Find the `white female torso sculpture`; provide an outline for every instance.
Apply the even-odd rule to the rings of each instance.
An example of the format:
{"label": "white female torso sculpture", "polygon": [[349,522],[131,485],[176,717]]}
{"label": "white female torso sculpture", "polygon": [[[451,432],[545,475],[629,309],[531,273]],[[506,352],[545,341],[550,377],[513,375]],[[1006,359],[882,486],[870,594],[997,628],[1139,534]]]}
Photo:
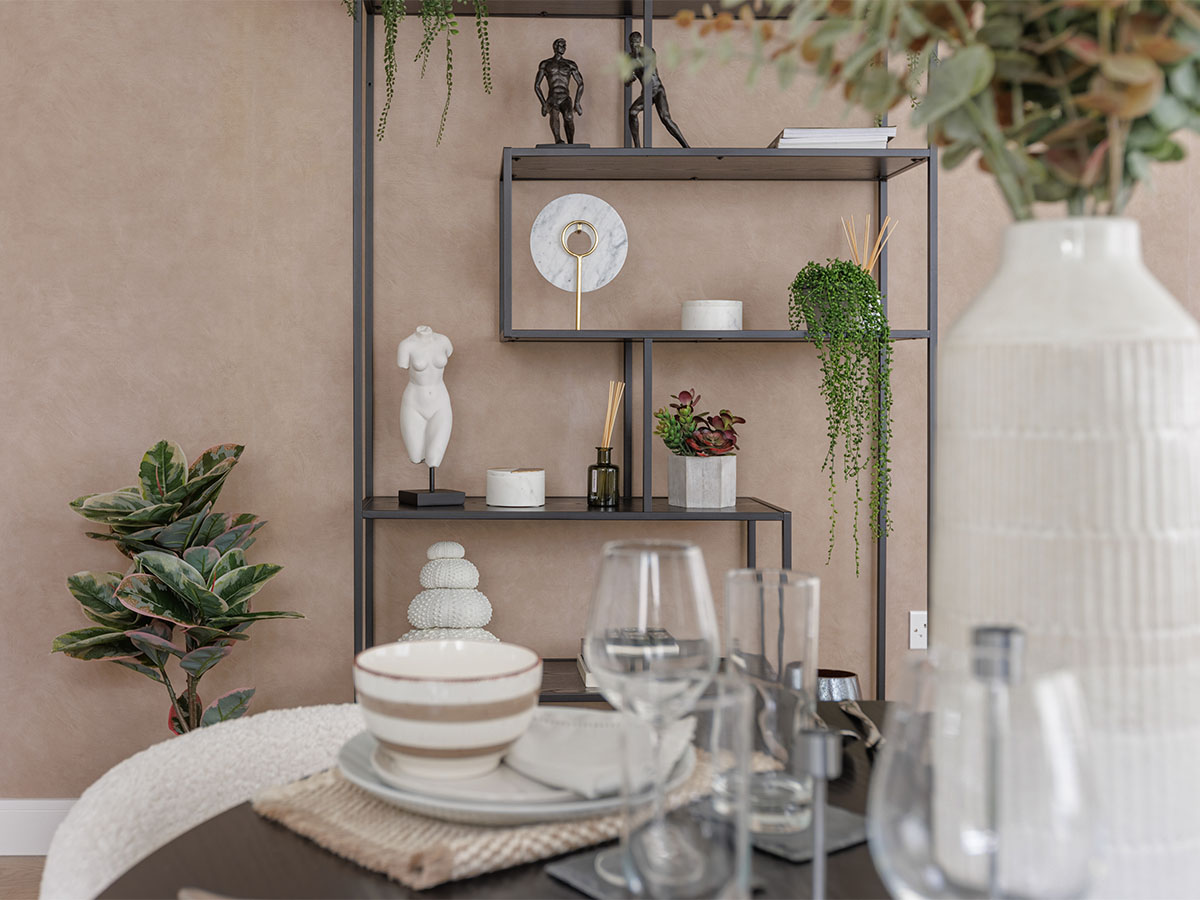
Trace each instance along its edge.
{"label": "white female torso sculpture", "polygon": [[398,346],[397,365],[409,371],[409,380],[402,397],[400,412],[401,434],[411,461],[416,464],[424,460],[431,469],[440,465],[448,444],[452,427],[452,412],[449,394],[443,380],[443,371],[454,350],[450,341],[445,335],[434,332],[429,326],[419,325],[413,334],[402,340]]}

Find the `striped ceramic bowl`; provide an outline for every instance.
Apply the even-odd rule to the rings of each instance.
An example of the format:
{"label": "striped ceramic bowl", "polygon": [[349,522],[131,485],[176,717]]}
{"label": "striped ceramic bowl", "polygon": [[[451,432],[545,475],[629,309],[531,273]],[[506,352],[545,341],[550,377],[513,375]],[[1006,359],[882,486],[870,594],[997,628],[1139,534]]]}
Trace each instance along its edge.
{"label": "striped ceramic bowl", "polygon": [[417,776],[445,779],[476,777],[494,769],[513,742],[528,728],[534,714],[542,679],[542,660],[536,652],[514,644],[464,641],[413,641],[377,645],[355,656],[353,680],[368,729],[380,743],[380,749],[396,766]]}

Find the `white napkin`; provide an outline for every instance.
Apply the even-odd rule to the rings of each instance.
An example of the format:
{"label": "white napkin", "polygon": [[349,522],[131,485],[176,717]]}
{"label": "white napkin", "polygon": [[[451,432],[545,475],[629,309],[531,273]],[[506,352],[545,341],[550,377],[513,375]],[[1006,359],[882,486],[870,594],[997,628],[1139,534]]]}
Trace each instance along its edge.
{"label": "white napkin", "polygon": [[[633,757],[641,762],[631,781],[637,790],[652,783],[654,774],[651,756],[649,727],[632,717],[613,712],[567,707],[556,709],[540,707],[529,728],[507,753],[505,763],[525,776],[551,786],[566,788],[590,799],[616,794],[621,786],[621,733],[627,722],[632,729],[630,739],[635,741]],[[696,723],[692,716],[671,724],[665,732],[663,749],[669,773],[683,755],[692,740]]]}

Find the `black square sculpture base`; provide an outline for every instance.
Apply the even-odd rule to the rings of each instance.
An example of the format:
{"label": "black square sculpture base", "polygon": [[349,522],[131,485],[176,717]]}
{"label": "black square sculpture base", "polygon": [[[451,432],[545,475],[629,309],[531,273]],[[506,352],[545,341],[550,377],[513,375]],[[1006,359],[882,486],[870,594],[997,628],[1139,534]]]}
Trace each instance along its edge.
{"label": "black square sculpture base", "polygon": [[569,143],[540,143],[535,145],[536,149],[576,148],[591,148],[590,143],[577,142]]}
{"label": "black square sculpture base", "polygon": [[441,490],[399,490],[398,495],[399,505],[421,507],[446,506],[462,506],[465,502],[465,491]]}

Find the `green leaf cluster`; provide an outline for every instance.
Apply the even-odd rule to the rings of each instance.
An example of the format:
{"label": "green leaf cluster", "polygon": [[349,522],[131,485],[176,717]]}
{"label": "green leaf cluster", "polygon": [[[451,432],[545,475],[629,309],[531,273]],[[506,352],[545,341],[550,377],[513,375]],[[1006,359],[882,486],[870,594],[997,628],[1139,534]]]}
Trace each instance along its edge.
{"label": "green leaf cluster", "polygon": [[[907,96],[917,98],[912,123],[927,126],[930,141],[944,148],[941,163],[950,169],[977,155],[979,166],[993,175],[1016,220],[1032,218],[1037,202],[1066,202],[1070,214],[1121,214],[1137,184],[1149,177],[1152,162],[1179,161],[1185,150],[1171,135],[1183,128],[1200,131],[1200,4],[1192,0],[767,0],[771,15],[788,14],[783,23],[757,22],[749,12],[735,24],[752,32],[752,69],[774,66],[782,82],[790,81],[801,62],[814,66],[825,87],[840,85],[847,100],[880,116]],[[707,33],[702,25],[689,58],[695,61],[705,58]]]}
{"label": "green leaf cluster", "polygon": [[[189,465],[179,444],[163,440],[151,447],[142,458],[137,486],[78,498],[69,505],[87,519],[108,525],[109,533],[88,533],[93,538],[112,542],[133,561],[126,572],[79,572],[67,578],[68,588],[94,626],[58,635],[51,649],[77,659],[111,661],[140,673],[163,685],[170,698],[169,727],[177,734],[242,714],[255,690],[239,689],[204,708],[197,693],[200,678],[229,654],[234,643],[249,639],[245,629],[261,619],[303,616],[289,611],[252,611],[250,601],[282,568],[272,564],[248,564],[244,551],[254,542],[252,535],[266,523],[251,514],[230,515],[211,512],[220,489],[244,449],[241,445],[226,444],[208,449]],[[177,691],[166,668],[173,658],[186,679],[184,688]]]}
{"label": "green leaf cluster", "polygon": [[889,448],[891,432],[891,387],[892,341],[882,296],[872,274],[852,262],[834,259],[823,264],[811,261],[800,271],[790,287],[789,324],[794,331],[806,328],[816,346],[822,369],[821,392],[827,411],[827,446],[822,468],[828,475],[828,495],[831,509],[827,561],[831,558],[836,536],[838,478],[853,485],[853,527],[856,573],[860,571],[859,521],[863,502],[862,477],[867,472],[871,534],[876,537],[892,529],[886,503],[891,483]]}
{"label": "green leaf cluster", "polygon": [[[452,38],[459,34],[460,29],[452,0],[422,0],[418,13],[423,29],[422,39],[413,61],[421,63],[420,76],[424,78],[434,45],[439,36],[444,37],[446,64],[445,74],[446,94],[436,142],[439,146],[444,135],[453,86],[453,53]],[[396,46],[399,24],[407,15],[405,0],[380,0],[380,13],[384,23],[385,100],[381,109],[377,129],[377,140],[383,139],[394,94],[397,67]],[[476,34],[480,49],[483,88],[486,93],[492,94],[492,81],[488,11],[487,0],[472,0]],[[357,14],[357,0],[342,0],[350,16]]]}

